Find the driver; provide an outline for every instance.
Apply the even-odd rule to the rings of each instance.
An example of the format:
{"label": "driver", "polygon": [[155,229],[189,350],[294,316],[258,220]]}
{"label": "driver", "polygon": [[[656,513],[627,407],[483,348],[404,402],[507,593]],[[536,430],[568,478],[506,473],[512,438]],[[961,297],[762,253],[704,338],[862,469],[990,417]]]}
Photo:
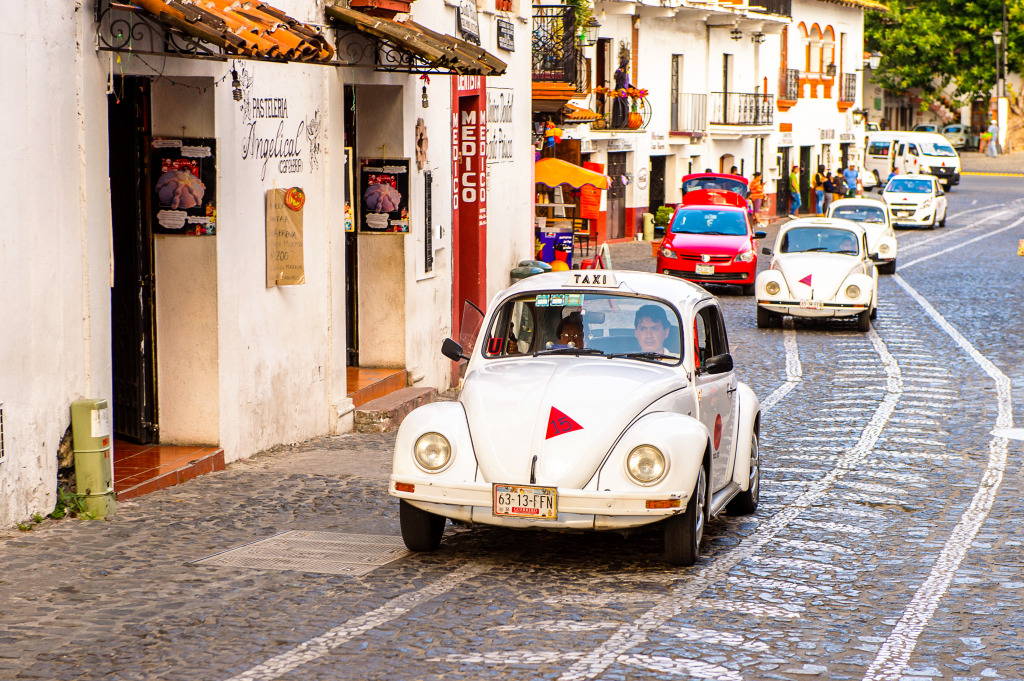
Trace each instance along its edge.
{"label": "driver", "polygon": [[635,336],[642,351],[663,354],[672,354],[664,345],[670,331],[667,315],[662,307],[652,304],[647,304],[637,310],[635,318]]}
{"label": "driver", "polygon": [[579,348],[584,348],[584,332],[582,320],[579,312],[573,312],[560,321],[556,330],[558,338],[558,344],[568,347]]}
{"label": "driver", "polygon": [[855,238],[853,235],[847,234],[841,240],[839,246],[839,251],[842,252],[857,253],[857,243]]}

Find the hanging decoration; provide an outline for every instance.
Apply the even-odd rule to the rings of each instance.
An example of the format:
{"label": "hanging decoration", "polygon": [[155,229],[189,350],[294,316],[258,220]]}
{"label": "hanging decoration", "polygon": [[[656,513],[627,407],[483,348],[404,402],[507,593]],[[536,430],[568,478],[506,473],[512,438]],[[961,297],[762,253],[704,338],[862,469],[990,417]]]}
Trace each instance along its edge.
{"label": "hanging decoration", "polygon": [[546,126],[545,134],[546,146],[550,147],[554,147],[557,143],[561,141],[563,133],[563,129],[556,127],[552,122],[548,122],[544,125]]}

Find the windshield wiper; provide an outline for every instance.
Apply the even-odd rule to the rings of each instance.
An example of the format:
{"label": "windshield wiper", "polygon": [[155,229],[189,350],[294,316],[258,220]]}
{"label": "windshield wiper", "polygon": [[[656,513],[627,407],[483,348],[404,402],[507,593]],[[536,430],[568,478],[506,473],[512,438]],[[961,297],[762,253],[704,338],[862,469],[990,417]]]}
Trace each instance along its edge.
{"label": "windshield wiper", "polygon": [[826,247],[815,247],[813,248],[805,249],[801,251],[795,251],[798,252],[821,252],[826,251],[829,249]]}
{"label": "windshield wiper", "polygon": [[592,355],[605,355],[604,351],[596,348],[574,348],[564,347],[562,348],[554,348],[534,351],[533,356],[535,357],[539,355],[554,354],[564,354],[581,355],[585,354]]}
{"label": "windshield wiper", "polygon": [[630,352],[626,353],[615,353],[607,355],[608,358],[627,358],[653,360],[670,359],[678,359],[674,356],[655,352]]}

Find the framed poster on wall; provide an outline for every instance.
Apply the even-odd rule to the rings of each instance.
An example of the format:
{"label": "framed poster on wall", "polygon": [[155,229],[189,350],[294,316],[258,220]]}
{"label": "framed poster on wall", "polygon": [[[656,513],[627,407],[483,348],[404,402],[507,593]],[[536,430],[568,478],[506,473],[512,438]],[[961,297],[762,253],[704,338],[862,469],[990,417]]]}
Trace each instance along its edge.
{"label": "framed poster on wall", "polygon": [[359,181],[360,201],[360,214],[359,231],[365,233],[409,233],[409,185],[410,159],[360,159],[360,177]]}
{"label": "framed poster on wall", "polygon": [[154,234],[200,235],[214,235],[216,231],[216,141],[211,138],[153,138],[150,147],[150,176],[153,182],[152,219],[152,230]]}
{"label": "framed poster on wall", "polygon": [[344,200],[344,218],[345,232],[355,232],[355,219],[354,215],[355,209],[353,189],[353,165],[354,163],[352,147],[344,147],[344,155],[343,192]]}

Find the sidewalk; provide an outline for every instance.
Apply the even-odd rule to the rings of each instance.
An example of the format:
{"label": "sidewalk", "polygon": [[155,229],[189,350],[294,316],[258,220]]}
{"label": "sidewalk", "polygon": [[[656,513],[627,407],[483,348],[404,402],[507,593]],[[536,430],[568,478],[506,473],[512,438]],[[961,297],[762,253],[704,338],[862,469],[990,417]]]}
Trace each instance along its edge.
{"label": "sidewalk", "polygon": [[994,158],[986,156],[975,151],[961,151],[960,156],[962,173],[1011,173],[1024,175],[1024,151],[1017,151],[1007,154],[1003,154]]}

